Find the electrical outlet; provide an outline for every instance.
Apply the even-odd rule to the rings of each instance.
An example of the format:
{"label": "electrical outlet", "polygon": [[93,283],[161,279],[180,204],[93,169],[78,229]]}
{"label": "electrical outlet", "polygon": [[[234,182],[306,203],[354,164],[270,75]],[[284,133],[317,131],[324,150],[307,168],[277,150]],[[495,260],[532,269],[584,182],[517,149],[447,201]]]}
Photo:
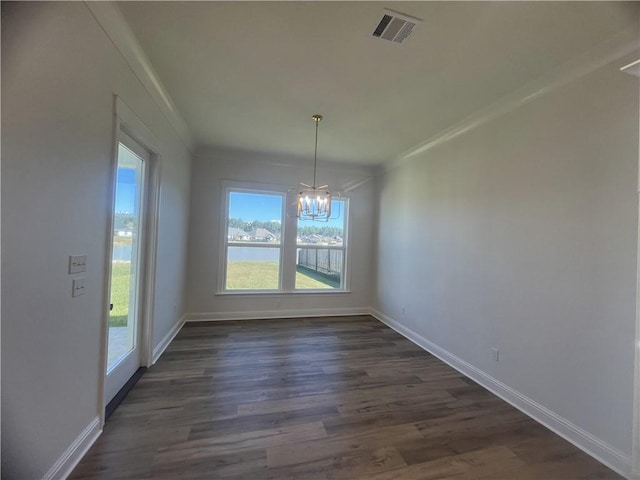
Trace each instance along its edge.
{"label": "electrical outlet", "polygon": [[492,357],[495,362],[499,362],[499,349],[494,347],[490,350],[492,350]]}

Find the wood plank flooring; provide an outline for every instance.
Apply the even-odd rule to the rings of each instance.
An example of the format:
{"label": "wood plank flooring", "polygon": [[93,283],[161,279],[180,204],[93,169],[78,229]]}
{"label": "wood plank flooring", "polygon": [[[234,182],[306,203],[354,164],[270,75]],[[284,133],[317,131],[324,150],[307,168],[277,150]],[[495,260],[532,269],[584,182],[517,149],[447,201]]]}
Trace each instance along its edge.
{"label": "wood plank flooring", "polygon": [[517,480],[621,479],[618,475],[368,315],[327,318],[247,321],[186,324],[156,365],[149,369],[106,424],[104,432],[73,473],[71,479],[199,479],[252,480],[269,479],[334,480],[345,479],[392,480],[440,479]]}

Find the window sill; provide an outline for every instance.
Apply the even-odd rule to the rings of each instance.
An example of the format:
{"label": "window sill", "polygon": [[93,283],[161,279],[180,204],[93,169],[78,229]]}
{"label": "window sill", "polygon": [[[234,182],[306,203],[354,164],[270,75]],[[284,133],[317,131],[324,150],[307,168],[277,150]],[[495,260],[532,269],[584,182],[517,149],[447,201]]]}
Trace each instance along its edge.
{"label": "window sill", "polygon": [[215,296],[280,296],[313,295],[338,295],[351,294],[351,290],[328,290],[322,289],[314,290],[308,289],[310,290],[280,291],[254,291],[250,290],[234,291],[223,291],[214,293]]}

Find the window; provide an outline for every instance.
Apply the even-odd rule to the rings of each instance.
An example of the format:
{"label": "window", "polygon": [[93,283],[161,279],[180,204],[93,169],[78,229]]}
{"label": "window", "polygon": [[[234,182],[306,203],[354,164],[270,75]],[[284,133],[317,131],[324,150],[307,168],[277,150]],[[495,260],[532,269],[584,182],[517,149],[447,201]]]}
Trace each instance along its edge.
{"label": "window", "polygon": [[339,289],[343,287],[344,275],[345,243],[344,239],[345,235],[346,201],[342,199],[338,200],[333,199],[331,203],[331,211],[337,213],[337,218],[324,223],[297,220],[296,276],[295,281],[295,289]]}
{"label": "window", "polygon": [[225,290],[279,290],[281,286],[281,274],[282,244],[281,240],[284,200],[284,194],[275,192],[257,192],[229,189],[227,198],[228,210],[227,218]]}
{"label": "window", "polygon": [[348,199],[332,199],[332,210],[337,218],[324,223],[297,220],[296,212],[297,192],[284,187],[242,184],[234,182],[225,182],[222,230],[223,250],[221,257],[220,293],[317,292],[346,291],[347,230]]}

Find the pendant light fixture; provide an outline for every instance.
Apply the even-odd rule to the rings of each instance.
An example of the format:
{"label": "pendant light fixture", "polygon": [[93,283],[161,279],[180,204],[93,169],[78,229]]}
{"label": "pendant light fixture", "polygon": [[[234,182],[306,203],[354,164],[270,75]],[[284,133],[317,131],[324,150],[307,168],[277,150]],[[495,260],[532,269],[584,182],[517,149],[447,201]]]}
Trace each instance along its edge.
{"label": "pendant light fixture", "polygon": [[331,194],[328,189],[328,185],[316,186],[317,155],[318,141],[318,132],[319,122],[323,119],[322,115],[316,114],[312,117],[315,122],[315,147],[314,156],[313,185],[308,185],[301,182],[298,200],[298,218],[301,220],[309,220],[313,221],[326,222],[330,219],[331,213]]}

